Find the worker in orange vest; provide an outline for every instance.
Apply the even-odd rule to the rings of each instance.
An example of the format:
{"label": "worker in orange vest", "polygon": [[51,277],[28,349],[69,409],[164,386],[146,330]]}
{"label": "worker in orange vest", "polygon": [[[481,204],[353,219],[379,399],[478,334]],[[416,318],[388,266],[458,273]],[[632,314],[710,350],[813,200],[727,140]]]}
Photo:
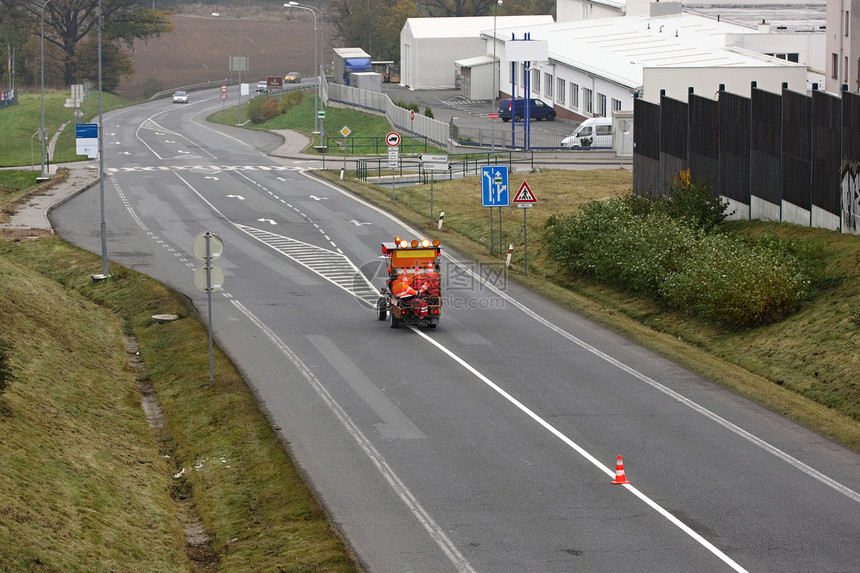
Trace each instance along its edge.
{"label": "worker in orange vest", "polygon": [[391,289],[394,296],[401,299],[415,296],[419,293],[410,285],[410,280],[407,274],[403,273],[393,282]]}

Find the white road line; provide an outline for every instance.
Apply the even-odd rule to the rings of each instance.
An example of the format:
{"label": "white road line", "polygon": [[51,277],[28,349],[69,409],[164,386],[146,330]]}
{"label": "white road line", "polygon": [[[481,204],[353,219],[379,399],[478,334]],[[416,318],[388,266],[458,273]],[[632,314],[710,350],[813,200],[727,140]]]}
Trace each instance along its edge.
{"label": "white road line", "polygon": [[266,325],[238,301],[234,300],[230,302],[265,334],[275,346],[294,366],[311,386],[320,398],[330,409],[383,476],[401,500],[429,534],[459,572],[464,573],[475,573],[474,569],[428,512],[424,508],[371,442],[361,431],[313,373],[289,347]]}
{"label": "white road line", "polygon": [[[455,361],[481,381],[508,401],[525,414],[578,453],[584,458],[608,476],[615,477],[615,471],[599,462],[594,456],[534,412],[446,347],[417,328],[411,326],[410,329]],[[745,569],[679,519],[663,508],[639,490],[630,484],[624,484],[623,486],[671,522],[734,570],[745,573]]]}

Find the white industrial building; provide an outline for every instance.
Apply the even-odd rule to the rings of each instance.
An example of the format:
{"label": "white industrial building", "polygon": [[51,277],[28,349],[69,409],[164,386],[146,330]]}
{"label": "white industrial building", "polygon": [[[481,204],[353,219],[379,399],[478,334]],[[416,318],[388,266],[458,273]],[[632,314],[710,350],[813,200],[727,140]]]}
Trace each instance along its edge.
{"label": "white industrial building", "polygon": [[401,73],[401,85],[414,89],[450,89],[459,88],[458,68],[455,61],[487,55],[486,41],[481,35],[482,30],[497,28],[539,25],[553,23],[553,18],[547,14],[522,16],[426,18],[409,18],[400,33]]}
{"label": "white industrial building", "polygon": [[828,92],[838,94],[844,84],[850,92],[860,92],[860,34],[856,30],[860,23],[860,0],[832,0],[827,3],[826,22],[826,87]]}
{"label": "white industrial building", "polygon": [[[559,116],[582,120],[594,116],[609,117],[613,110],[631,109],[635,93],[647,101],[658,103],[661,93],[684,102],[691,88],[698,95],[714,95],[721,87],[739,95],[749,95],[753,80],[760,89],[779,92],[785,82],[790,90],[805,92],[810,88],[806,66],[735,46],[726,46],[727,39],[742,35],[749,43],[758,32],[739,25],[681,12],[679,3],[676,12],[660,16],[647,15],[616,17],[497,30],[495,51],[500,61],[500,91],[505,96],[524,97],[522,67],[517,67],[516,90],[512,86],[511,62],[506,58],[506,44],[510,44],[512,34],[521,39],[528,32],[531,39],[548,43],[548,59],[530,65],[531,97],[538,97],[555,106]],[[488,52],[492,53],[493,33],[484,29],[483,35],[488,39]]]}

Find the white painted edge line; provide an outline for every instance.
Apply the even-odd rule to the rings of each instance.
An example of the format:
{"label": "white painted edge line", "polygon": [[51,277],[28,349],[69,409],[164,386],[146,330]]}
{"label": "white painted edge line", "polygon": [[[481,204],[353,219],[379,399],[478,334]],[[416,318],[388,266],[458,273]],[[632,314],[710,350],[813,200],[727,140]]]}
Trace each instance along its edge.
{"label": "white painted edge line", "polygon": [[460,573],[476,573],[473,568],[440,527],[389,465],[381,454],[361,431],[313,373],[289,347],[266,325],[238,301],[234,300],[230,302],[251,321],[295,367],[334,414],[375,466],[403,502]]}
{"label": "white painted edge line", "polygon": [[[589,462],[609,476],[614,478],[615,472],[597,460],[594,456],[523,404],[466,362],[452,351],[417,328],[410,326],[411,330],[451,358],[541,426],[577,452]],[[695,531],[636,488],[630,484],[623,484],[625,488],[635,495],[729,566],[735,571],[742,572],[747,571]]]}
{"label": "white painted edge line", "polygon": [[[546,319],[481,277],[466,265],[448,254],[444,254],[446,258],[487,288],[532,318],[571,342],[692,409],[792,466],[856,502],[860,503],[860,494],[744,429],[629,366],[582,340]],[[423,235],[392,215],[352,194],[312,175],[302,172],[305,176],[328,186],[346,196],[386,216],[397,224],[402,225],[417,237]]]}

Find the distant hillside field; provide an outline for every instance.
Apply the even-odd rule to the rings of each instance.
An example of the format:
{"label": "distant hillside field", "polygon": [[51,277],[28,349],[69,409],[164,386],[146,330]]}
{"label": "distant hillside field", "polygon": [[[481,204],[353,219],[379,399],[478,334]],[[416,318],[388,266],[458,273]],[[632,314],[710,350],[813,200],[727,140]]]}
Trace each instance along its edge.
{"label": "distant hillside field", "polygon": [[[140,99],[142,85],[147,78],[155,78],[163,82],[165,90],[202,82],[234,78],[238,75],[229,71],[229,56],[248,56],[250,72],[243,74],[243,82],[253,83],[270,75],[283,75],[290,71],[298,71],[304,76],[313,76],[314,58],[314,24],[310,11],[297,11],[288,18],[286,12],[281,19],[236,19],[225,14],[219,17],[207,17],[183,15],[172,15],[174,32],[145,42],[136,41],[133,57],[136,74],[132,79],[121,81],[118,91],[120,96],[130,99]],[[327,60],[331,59],[331,49],[325,49]],[[241,30],[241,54],[239,54],[239,34]],[[322,34],[322,23],[318,22],[319,34]],[[326,61],[320,55],[320,62]],[[328,34],[325,39],[328,46]]]}

